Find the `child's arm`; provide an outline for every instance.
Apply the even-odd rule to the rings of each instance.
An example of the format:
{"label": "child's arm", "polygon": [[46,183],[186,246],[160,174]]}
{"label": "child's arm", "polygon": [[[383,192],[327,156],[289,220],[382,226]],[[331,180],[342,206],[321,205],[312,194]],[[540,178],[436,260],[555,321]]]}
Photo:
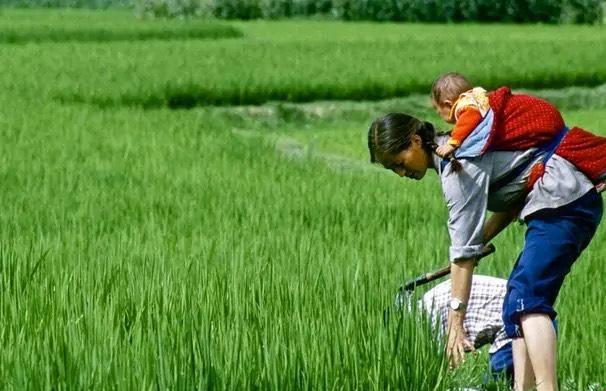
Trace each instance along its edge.
{"label": "child's arm", "polygon": [[441,146],[436,149],[436,154],[442,158],[448,158],[452,156],[456,150],[462,144],[465,139],[475,128],[482,120],[481,112],[473,107],[466,107],[461,110],[457,120],[447,144]]}
{"label": "child's arm", "polygon": [[448,141],[448,144],[454,147],[454,149],[458,148],[474,129],[479,125],[483,118],[479,110],[473,107],[470,106],[460,109],[460,111],[456,123],[451,133],[451,136]]}
{"label": "child's arm", "polygon": [[445,159],[451,156],[451,154],[458,148],[450,144],[444,144],[446,145],[439,146],[436,150],[436,154],[442,158]]}

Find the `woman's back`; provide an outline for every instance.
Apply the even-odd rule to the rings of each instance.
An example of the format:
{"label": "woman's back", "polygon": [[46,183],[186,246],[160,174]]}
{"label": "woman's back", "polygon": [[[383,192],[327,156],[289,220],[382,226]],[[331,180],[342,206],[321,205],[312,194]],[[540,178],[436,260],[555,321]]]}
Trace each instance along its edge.
{"label": "woman's back", "polygon": [[[540,210],[557,208],[569,204],[582,196],[593,188],[592,182],[569,162],[558,155],[554,155],[547,161],[545,173],[534,185],[529,193],[526,189],[527,180],[534,163],[541,160],[543,156],[534,149],[519,151],[491,151],[477,157],[460,159],[461,171],[454,171],[450,164],[436,156],[433,157],[435,167],[438,172],[449,213],[448,227],[452,237],[451,252],[451,259],[462,258],[466,254],[473,253],[483,245],[483,234],[482,230],[487,210],[495,212],[511,210],[515,208],[520,208],[520,218],[523,219]],[[443,136],[436,139],[437,144],[445,143],[448,137]]]}

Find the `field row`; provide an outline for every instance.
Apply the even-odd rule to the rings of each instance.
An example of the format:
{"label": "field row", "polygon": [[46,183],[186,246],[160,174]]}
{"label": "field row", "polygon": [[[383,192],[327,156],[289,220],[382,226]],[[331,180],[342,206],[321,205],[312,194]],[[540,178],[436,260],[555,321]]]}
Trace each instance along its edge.
{"label": "field row", "polygon": [[164,20],[138,20],[130,13],[123,11],[106,11],[64,10],[51,12],[38,10],[21,10],[5,9],[0,11],[0,43],[57,42],[75,41],[84,42],[133,41],[145,40],[204,39],[230,38],[243,36],[240,31],[226,24],[214,21],[188,20],[179,22]]}
{"label": "field row", "polygon": [[0,45],[0,53],[6,72],[0,76],[0,87],[5,91],[34,99],[89,103],[101,106],[190,107],[201,105],[226,105],[259,104],[269,101],[305,102],[319,100],[376,100],[417,93],[428,94],[432,80],[440,73],[453,70],[464,71],[475,83],[489,88],[501,85],[529,88],[558,87],[577,85],[596,85],[606,83],[606,47],[600,43],[606,38],[606,31],[597,27],[567,27],[557,30],[532,26],[525,29],[503,26],[449,26],[383,25],[306,22],[284,22],[274,25],[259,23],[239,23],[234,25],[245,35],[240,39],[198,41],[87,43],[32,44],[24,46]]}
{"label": "field row", "polygon": [[61,100],[65,102],[86,102],[101,106],[188,107],[199,105],[222,105],[259,104],[272,100],[299,102],[318,100],[374,100],[415,93],[428,93],[433,79],[445,70],[462,69],[476,83],[488,88],[503,85],[529,88],[556,87],[570,85],[598,85],[606,82],[606,50],[592,42],[578,43],[563,54],[553,55],[563,49],[564,44],[560,42],[529,43],[512,54],[512,43],[494,44],[491,51],[473,58],[463,55],[452,59],[450,50],[479,51],[485,44],[471,41],[462,43],[413,41],[406,42],[296,43],[278,43],[235,41],[220,42],[179,42],[146,44],[80,45],[29,46],[25,48],[3,47],[0,51],[6,65],[15,70],[1,79],[3,88]]}

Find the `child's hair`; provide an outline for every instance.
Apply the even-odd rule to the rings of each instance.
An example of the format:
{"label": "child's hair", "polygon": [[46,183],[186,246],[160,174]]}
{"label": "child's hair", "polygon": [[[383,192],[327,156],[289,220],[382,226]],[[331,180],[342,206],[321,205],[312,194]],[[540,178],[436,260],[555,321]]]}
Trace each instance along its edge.
{"label": "child's hair", "polygon": [[430,153],[435,151],[437,147],[434,139],[436,134],[434,127],[431,123],[422,121],[403,113],[390,113],[383,117],[374,120],[369,129],[368,134],[368,145],[370,156],[370,162],[373,163],[380,161],[382,156],[387,155],[393,156],[406,149],[411,145],[411,140],[413,135],[418,134],[422,139],[424,148]]}
{"label": "child's hair", "polygon": [[472,89],[473,87],[469,81],[461,74],[454,72],[449,72],[440,76],[433,82],[431,94],[434,101],[440,104],[447,100],[454,101],[463,93]]}

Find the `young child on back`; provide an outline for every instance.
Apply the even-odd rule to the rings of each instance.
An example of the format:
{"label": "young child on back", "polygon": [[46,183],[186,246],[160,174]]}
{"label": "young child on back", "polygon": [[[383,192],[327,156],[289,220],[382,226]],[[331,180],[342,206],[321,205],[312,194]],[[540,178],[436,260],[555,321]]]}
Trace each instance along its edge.
{"label": "young child on back", "polygon": [[509,88],[505,87],[489,92],[480,87],[473,87],[463,75],[453,72],[442,75],[434,82],[432,88],[432,103],[436,111],[447,123],[455,125],[446,144],[435,149],[435,153],[456,163],[456,158],[469,158],[479,156],[488,151],[513,151],[533,148],[544,157],[541,161],[534,165],[527,183],[530,189],[537,179],[542,176],[547,161],[555,153],[567,160],[588,177],[601,191],[606,185],[606,137],[597,136],[583,129],[576,127],[568,128],[558,109],[547,101],[527,94],[513,94]]}
{"label": "young child on back", "polygon": [[463,142],[469,135],[482,121],[490,108],[487,91],[480,87],[473,87],[465,77],[457,73],[452,72],[443,75],[434,81],[432,88],[432,105],[443,120],[450,124],[454,124],[450,137],[446,145],[441,146],[437,148],[436,152],[440,157],[445,158],[454,156],[454,152],[460,147]]}

